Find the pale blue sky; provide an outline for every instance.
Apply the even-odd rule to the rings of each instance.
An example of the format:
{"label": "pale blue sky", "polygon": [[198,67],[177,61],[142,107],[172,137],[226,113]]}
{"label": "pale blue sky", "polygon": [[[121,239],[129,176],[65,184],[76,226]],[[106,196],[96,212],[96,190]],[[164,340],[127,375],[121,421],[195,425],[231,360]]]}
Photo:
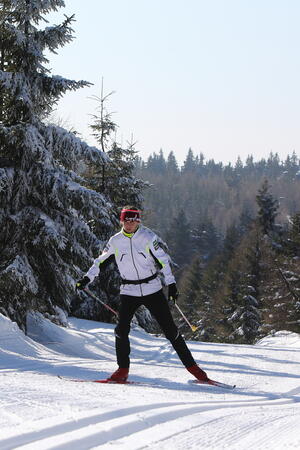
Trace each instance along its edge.
{"label": "pale blue sky", "polygon": [[234,163],[239,154],[243,160],[251,153],[257,159],[268,156],[270,151],[277,152],[283,159],[294,151],[300,154],[299,116],[300,102],[300,0],[65,0],[66,8],[48,17],[50,24],[58,23],[64,14],[75,14],[74,28],[76,39],[49,59],[52,73],[73,79],[83,79],[93,82],[94,86],[66,95],[59,105],[57,115],[79,130],[85,139],[93,143],[88,126],[97,104],[87,97],[99,94],[102,76],[106,92],[114,90],[110,105],[119,128],[118,139],[124,143],[133,134],[142,158],[163,148],[166,156],[172,149],[181,164],[190,146],[196,155],[202,151],[207,159]]}

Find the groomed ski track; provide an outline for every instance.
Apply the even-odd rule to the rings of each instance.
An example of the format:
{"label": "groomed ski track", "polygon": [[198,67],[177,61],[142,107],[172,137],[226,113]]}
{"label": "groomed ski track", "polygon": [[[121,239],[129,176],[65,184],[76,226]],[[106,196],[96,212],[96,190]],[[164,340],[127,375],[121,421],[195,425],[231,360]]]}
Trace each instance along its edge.
{"label": "groomed ski track", "polygon": [[189,342],[190,347],[196,359],[212,378],[229,383],[237,383],[236,390],[230,391],[211,386],[189,384],[191,376],[181,365],[168,342],[164,339],[148,335],[142,329],[133,329],[131,333],[132,359],[130,379],[150,385],[103,385],[95,383],[72,383],[56,376],[87,379],[104,378],[116,368],[114,352],[114,337],[112,325],[70,318],[68,328],[61,328],[38,316],[33,316],[29,323],[30,337],[26,337],[12,322],[0,315],[0,430],[0,449],[7,449],[124,449],[128,450],[141,449],[269,449],[300,448],[300,335],[285,332],[277,333],[274,337],[266,338],[258,345],[252,346]]}

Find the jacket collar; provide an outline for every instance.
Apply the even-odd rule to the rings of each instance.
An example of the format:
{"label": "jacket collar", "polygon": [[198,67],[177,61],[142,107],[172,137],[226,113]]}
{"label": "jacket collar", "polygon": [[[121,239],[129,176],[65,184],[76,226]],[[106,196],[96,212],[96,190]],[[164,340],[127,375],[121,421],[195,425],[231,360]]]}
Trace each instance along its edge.
{"label": "jacket collar", "polygon": [[136,230],[135,232],[131,233],[129,233],[125,232],[124,228],[123,227],[121,231],[123,235],[129,238],[131,238],[137,233],[140,228],[140,225]]}

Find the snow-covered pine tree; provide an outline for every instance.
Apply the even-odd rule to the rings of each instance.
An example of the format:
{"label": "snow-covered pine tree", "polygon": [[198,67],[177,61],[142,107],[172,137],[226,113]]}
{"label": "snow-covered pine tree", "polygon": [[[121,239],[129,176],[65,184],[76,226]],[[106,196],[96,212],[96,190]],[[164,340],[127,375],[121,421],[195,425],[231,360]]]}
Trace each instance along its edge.
{"label": "snow-covered pine tree", "polygon": [[255,227],[242,239],[240,244],[237,248],[229,265],[224,282],[224,298],[222,306],[222,313],[224,317],[222,321],[223,328],[222,332],[224,339],[230,342],[247,343],[253,343],[258,337],[260,332],[261,318],[259,308],[260,307],[259,296],[261,262],[260,235]]}
{"label": "snow-covered pine tree", "polygon": [[274,247],[273,241],[264,239],[264,257],[266,269],[264,271],[264,280],[261,293],[264,306],[264,321],[263,328],[265,333],[272,331],[277,331],[282,330],[283,323],[285,330],[299,332],[300,322],[300,281],[299,234],[300,228],[299,213],[290,218],[289,230],[288,228],[281,237],[282,246],[278,247]]}
{"label": "snow-covered pine tree", "polygon": [[235,342],[240,342],[250,344],[254,343],[259,334],[260,320],[260,316],[258,308],[259,304],[253,293],[245,293],[242,298],[243,302],[240,313],[239,319],[240,325],[235,331],[235,335],[236,337]]}
{"label": "snow-covered pine tree", "polygon": [[74,90],[89,85],[84,81],[75,81],[56,76],[51,76],[44,53],[46,49],[55,53],[57,49],[72,40],[71,17],[66,17],[61,25],[38,29],[39,24],[47,13],[64,6],[64,0],[1,0],[0,4],[1,24],[0,117],[0,293],[0,311],[14,320],[25,329],[27,312],[32,309],[54,316],[61,309],[67,312],[74,290],[74,280],[92,263],[92,256],[112,231],[111,205],[106,197],[88,188],[80,173],[80,165],[83,160],[90,164],[103,165],[107,158],[105,154],[94,147],[90,147],[73,134],[57,126],[46,125],[43,121],[62,95],[69,90]]}

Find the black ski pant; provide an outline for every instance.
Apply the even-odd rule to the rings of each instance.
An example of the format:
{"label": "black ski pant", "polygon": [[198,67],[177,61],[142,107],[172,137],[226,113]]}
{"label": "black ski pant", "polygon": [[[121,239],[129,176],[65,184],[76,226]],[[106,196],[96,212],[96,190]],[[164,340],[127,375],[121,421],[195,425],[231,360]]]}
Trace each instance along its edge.
{"label": "black ski pant", "polygon": [[142,305],[146,307],[157,321],[166,337],[170,341],[182,362],[185,367],[189,367],[196,364],[194,359],[183,338],[179,332],[171,314],[168,302],[162,290],[149,295],[141,297],[137,297],[125,295],[120,295],[121,303],[119,314],[119,322],[115,329],[117,362],[119,367],[124,368],[129,368],[130,362],[129,356],[130,354],[130,344],[128,336],[130,331],[130,324],[134,314],[138,308]]}

